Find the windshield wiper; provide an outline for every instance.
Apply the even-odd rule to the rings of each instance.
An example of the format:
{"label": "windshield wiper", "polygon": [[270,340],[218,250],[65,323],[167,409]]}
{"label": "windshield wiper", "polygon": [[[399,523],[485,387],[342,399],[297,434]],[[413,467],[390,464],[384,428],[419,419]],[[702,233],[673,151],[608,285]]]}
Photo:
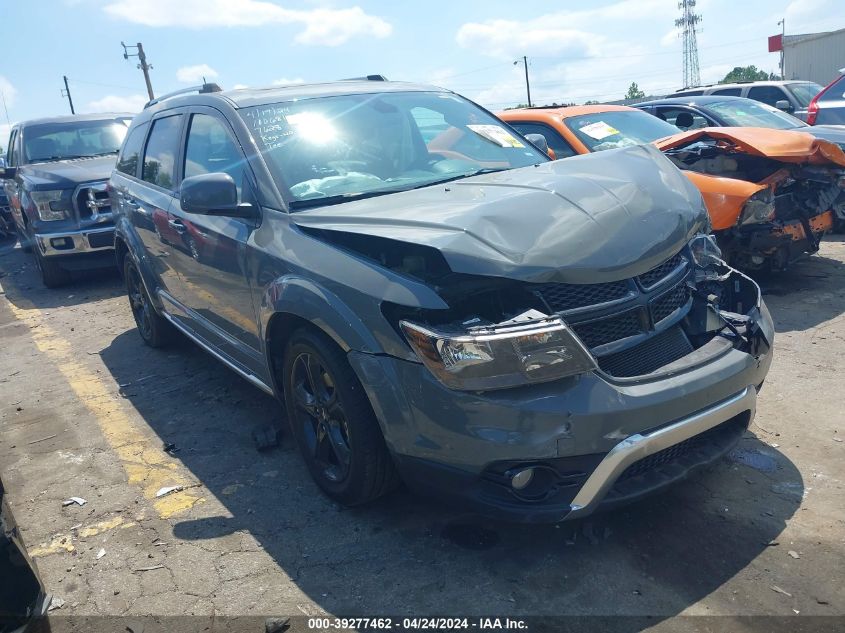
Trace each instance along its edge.
{"label": "windshield wiper", "polygon": [[337,204],[389,194],[403,191],[403,189],[391,189],[387,190],[379,190],[364,192],[350,193],[314,198],[304,199],[291,201],[289,204],[290,210],[297,210]]}
{"label": "windshield wiper", "polygon": [[500,172],[509,170],[511,168],[481,168],[476,170],[431,181],[412,187],[412,189],[418,189],[434,185],[442,184],[470,177],[484,174]]}

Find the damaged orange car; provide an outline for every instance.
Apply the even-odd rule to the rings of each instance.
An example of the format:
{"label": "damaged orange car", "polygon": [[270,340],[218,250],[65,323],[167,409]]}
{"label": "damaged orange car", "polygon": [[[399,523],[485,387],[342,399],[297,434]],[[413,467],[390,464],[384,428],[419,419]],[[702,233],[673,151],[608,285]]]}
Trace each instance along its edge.
{"label": "damaged orange car", "polygon": [[638,110],[624,106],[599,105],[507,110],[497,115],[524,135],[542,134],[550,152],[557,158],[651,142],[667,155],[700,190],[710,215],[713,229],[725,256],[733,265],[752,270],[764,269],[781,270],[800,257],[817,252],[822,235],[834,227],[835,209],[845,207],[845,153],[835,144],[801,132],[756,128],[703,128],[680,133],[675,126]]}

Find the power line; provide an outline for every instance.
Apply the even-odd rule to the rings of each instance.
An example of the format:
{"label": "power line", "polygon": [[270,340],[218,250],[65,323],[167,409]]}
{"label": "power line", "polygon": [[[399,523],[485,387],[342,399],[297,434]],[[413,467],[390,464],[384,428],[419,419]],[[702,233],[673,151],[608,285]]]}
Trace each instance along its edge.
{"label": "power line", "polygon": [[133,88],[129,86],[97,82],[85,80],[80,80],[71,78],[67,78],[70,83],[93,85],[96,86],[132,90]]}

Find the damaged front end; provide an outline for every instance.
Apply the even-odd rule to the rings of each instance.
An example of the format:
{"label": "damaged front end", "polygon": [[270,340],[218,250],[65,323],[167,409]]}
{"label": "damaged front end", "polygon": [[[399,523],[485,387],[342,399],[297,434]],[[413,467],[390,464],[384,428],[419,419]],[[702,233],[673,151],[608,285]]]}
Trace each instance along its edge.
{"label": "damaged front end", "polygon": [[[738,204],[732,204],[728,195],[703,190],[704,198],[714,222],[714,231],[727,260],[737,267],[749,270],[784,270],[797,259],[817,252],[823,235],[833,229],[837,214],[845,214],[845,198],[842,194],[845,183],[845,156],[834,144],[820,153],[815,144],[826,142],[815,140],[806,151],[760,150],[732,140],[727,132],[720,132],[718,139],[707,133],[694,135],[664,151],[678,167],[701,175],[718,177],[722,187],[731,189],[732,181],[739,180],[754,184],[753,193]],[[780,132],[790,141],[790,135],[803,136],[795,132]],[[767,136],[776,131],[767,130]]]}
{"label": "damaged front end", "polygon": [[485,391],[552,381],[598,370],[613,381],[654,380],[694,368],[734,348],[760,358],[770,349],[774,334],[756,282],[725,263],[712,236],[697,235],[685,248],[660,264],[635,277],[606,283],[586,284],[512,282],[506,279],[448,275],[437,282],[435,289],[450,306],[449,310],[422,310],[384,303],[383,311],[431,373],[448,388],[466,391]]}

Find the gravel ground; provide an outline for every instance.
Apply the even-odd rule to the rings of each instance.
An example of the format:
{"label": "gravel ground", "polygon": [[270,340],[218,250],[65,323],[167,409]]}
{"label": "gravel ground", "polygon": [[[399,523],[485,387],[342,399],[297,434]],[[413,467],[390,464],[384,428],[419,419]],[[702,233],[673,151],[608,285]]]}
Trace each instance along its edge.
{"label": "gravel ground", "polygon": [[[40,286],[32,258],[8,242],[0,252],[0,467],[14,513],[49,590],[65,602],[54,614],[77,615],[416,615],[638,615],[656,630],[700,630],[691,615],[845,615],[845,459],[845,378],[845,240],[837,235],[826,239],[820,254],[762,283],[777,329],[775,360],[758,404],[757,419],[733,455],[664,494],[618,511],[559,526],[514,526],[482,520],[400,490],[369,506],[348,511],[318,493],[288,435],[275,450],[257,452],[251,433],[280,419],[280,406],[187,341],[163,352],[145,348],[136,332],[118,275],[101,273],[52,292]],[[158,490],[174,484],[186,489],[157,498]],[[85,506],[61,504],[72,495],[87,499]],[[751,620],[738,630],[768,630]]]}

